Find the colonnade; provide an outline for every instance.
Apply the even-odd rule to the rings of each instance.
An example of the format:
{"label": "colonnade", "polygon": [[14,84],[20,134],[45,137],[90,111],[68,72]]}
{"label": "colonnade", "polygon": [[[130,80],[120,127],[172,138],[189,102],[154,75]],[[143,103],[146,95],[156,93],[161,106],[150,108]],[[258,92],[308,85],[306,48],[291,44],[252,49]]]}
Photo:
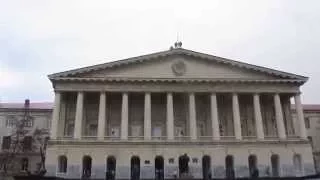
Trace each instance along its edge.
{"label": "colonnade", "polygon": [[[217,99],[217,93],[210,93],[210,118],[212,126],[212,140],[217,141],[221,139],[220,135]],[[166,95],[166,136],[167,140],[174,140],[174,120],[173,97],[173,92],[167,92]],[[265,137],[263,127],[260,99],[260,94],[256,93],[253,93],[253,104],[255,127],[257,140],[264,140]],[[278,137],[283,140],[287,138],[285,129],[283,113],[280,96],[278,93],[274,93],[273,96],[275,115]],[[82,139],[82,125],[84,101],[84,92],[77,92],[76,111],[73,139]],[[97,140],[104,140],[105,134],[106,112],[106,107],[107,97],[106,92],[100,92],[99,108]],[[189,110],[189,126],[190,140],[197,140],[197,121],[196,116],[195,93],[189,93],[188,96],[189,102],[188,106]],[[232,107],[233,121],[235,140],[242,140],[241,124],[238,93],[232,93]],[[144,92],[144,140],[151,140],[151,92]],[[122,95],[121,118],[121,129],[120,140],[128,140],[128,111],[128,92],[123,92]],[[60,115],[62,92],[56,91],[55,94],[55,98],[51,130],[51,139],[56,139],[58,135],[58,127]],[[303,139],[307,139],[300,94],[298,92],[294,97],[298,118],[296,123],[298,123],[295,127],[300,128],[295,132],[298,132],[299,137]]]}

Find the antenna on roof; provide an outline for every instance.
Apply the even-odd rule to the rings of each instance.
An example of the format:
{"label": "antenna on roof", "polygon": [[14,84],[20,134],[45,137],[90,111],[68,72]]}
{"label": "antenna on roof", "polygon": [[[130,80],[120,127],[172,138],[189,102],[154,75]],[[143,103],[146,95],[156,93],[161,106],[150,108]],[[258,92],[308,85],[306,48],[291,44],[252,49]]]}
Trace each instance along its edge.
{"label": "antenna on roof", "polygon": [[179,41],[179,34],[177,31],[177,39],[175,43],[174,42],[174,46],[170,46],[170,50],[181,48],[182,48],[182,43],[183,42]]}
{"label": "antenna on roof", "polygon": [[177,32],[177,42],[179,42],[179,32]]}

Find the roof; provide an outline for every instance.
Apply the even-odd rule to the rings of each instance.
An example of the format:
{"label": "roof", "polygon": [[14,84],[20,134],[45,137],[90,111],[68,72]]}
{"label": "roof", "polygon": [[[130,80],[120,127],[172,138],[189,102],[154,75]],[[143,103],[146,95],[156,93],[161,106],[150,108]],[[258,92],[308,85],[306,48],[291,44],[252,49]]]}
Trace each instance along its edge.
{"label": "roof", "polygon": [[101,70],[133,63],[140,63],[146,61],[158,59],[164,57],[175,55],[183,55],[207,60],[238,67],[260,72],[266,73],[270,75],[276,76],[287,79],[299,80],[302,84],[308,80],[308,77],[303,76],[290,73],[277,70],[250,64],[233,60],[220,57],[202,53],[180,48],[173,49],[145,55],[116,61],[85,67],[76,69],[62,72],[49,75],[48,76],[50,80],[62,80],[67,77],[73,77],[78,74]]}
{"label": "roof", "polygon": [[[306,111],[320,111],[320,104],[303,104],[303,110]],[[294,110],[296,109],[295,104],[291,104],[291,109]]]}
{"label": "roof", "polygon": [[[51,102],[33,102],[35,103],[30,103],[30,104],[29,108],[32,109],[50,110],[53,108],[53,103]],[[24,109],[24,103],[0,103],[0,109]]]}
{"label": "roof", "polygon": [[304,110],[311,110],[309,111],[314,110],[319,110],[320,112],[320,104],[304,104],[303,107]]}

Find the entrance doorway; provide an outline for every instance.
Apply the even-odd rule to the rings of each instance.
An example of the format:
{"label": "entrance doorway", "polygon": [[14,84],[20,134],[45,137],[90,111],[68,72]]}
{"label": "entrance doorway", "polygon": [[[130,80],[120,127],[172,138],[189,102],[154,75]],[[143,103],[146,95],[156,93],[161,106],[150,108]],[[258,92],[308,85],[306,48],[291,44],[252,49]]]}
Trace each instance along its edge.
{"label": "entrance doorway", "polygon": [[164,160],[162,156],[156,156],[155,161],[155,179],[158,180],[164,180]]}
{"label": "entrance doorway", "polygon": [[234,160],[232,155],[227,155],[225,160],[226,172],[226,178],[230,179],[234,179],[235,178],[234,165]]}
{"label": "entrance doorway", "polygon": [[202,162],[202,166],[203,176],[203,180],[210,180],[211,178],[211,160],[210,156],[206,155],[204,157],[203,155]]}
{"label": "entrance doorway", "polygon": [[179,175],[180,177],[185,176],[189,173],[189,161],[190,159],[187,154],[185,154],[179,157]]}
{"label": "entrance doorway", "polygon": [[274,153],[271,157],[271,162],[272,172],[272,176],[275,177],[279,177],[280,173],[279,164],[279,155],[275,154]]}
{"label": "entrance doorway", "polygon": [[248,158],[249,170],[250,176],[251,178],[255,178],[259,177],[259,171],[257,167],[257,157],[254,155],[250,155]]}
{"label": "entrance doorway", "polygon": [[107,159],[107,164],[106,179],[109,180],[115,180],[116,164],[116,160],[114,156],[109,156]]}
{"label": "entrance doorway", "polygon": [[132,156],[131,161],[131,180],[139,180],[140,178],[140,158],[137,156]]}
{"label": "entrance doorway", "polygon": [[83,166],[82,171],[82,177],[83,179],[87,179],[88,177],[88,180],[91,176],[92,160],[93,159],[89,156],[85,156],[83,157],[82,168]]}

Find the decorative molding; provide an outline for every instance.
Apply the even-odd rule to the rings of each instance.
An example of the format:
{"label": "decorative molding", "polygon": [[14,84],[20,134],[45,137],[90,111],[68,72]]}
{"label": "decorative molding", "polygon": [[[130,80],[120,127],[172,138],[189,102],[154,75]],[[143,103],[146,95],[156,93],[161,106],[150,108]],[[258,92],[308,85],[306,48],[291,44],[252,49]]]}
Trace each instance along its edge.
{"label": "decorative molding", "polygon": [[177,76],[181,76],[185,74],[187,69],[186,65],[183,60],[184,59],[178,59],[174,61],[171,66],[173,73]]}
{"label": "decorative molding", "polygon": [[56,89],[63,91],[73,92],[76,91],[99,92],[101,91],[112,92],[121,92],[125,91],[132,92],[151,92],[149,93],[158,92],[211,92],[221,93],[223,92],[230,93],[228,92],[247,93],[272,93],[276,92],[287,93],[295,93],[299,91],[299,87],[288,84],[267,84],[233,83],[196,83],[194,86],[189,83],[176,83],[162,82],[164,83],[156,82],[151,82],[141,83],[143,82],[135,83],[116,82],[104,83],[89,83],[72,82],[68,83],[56,83]]}
{"label": "decorative molding", "polygon": [[223,141],[225,140],[215,141],[203,141],[199,140],[195,141],[169,141],[163,140],[165,141],[158,141],[150,140],[152,141],[140,140],[116,141],[112,140],[108,141],[108,140],[103,141],[93,140],[81,140],[67,139],[65,140],[50,140],[49,142],[49,146],[55,146],[59,145],[64,146],[68,146],[70,147],[74,145],[76,146],[80,146],[101,145],[105,146],[112,145],[121,145],[128,146],[147,145],[145,146],[152,145],[152,146],[156,145],[163,146],[161,145],[183,146],[190,146],[207,145],[208,147],[212,146],[216,146],[218,145],[222,147],[224,146],[229,147],[235,146],[239,147],[239,145],[247,146],[248,145],[258,145],[256,146],[261,147],[265,146],[268,147],[271,145],[279,145],[283,146],[294,145],[302,145],[304,148],[308,143],[308,141],[303,140],[299,139],[293,140],[266,140],[262,141],[250,140],[244,140],[240,141],[236,140],[232,141],[233,140]]}

